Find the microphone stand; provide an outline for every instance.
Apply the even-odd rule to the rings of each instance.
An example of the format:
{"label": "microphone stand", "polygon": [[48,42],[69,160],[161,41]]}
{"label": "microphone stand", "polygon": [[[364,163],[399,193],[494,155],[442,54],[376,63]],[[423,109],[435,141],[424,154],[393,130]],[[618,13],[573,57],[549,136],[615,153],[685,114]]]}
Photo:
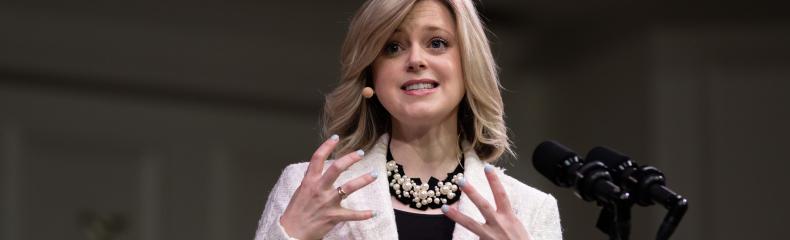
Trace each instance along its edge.
{"label": "microphone stand", "polygon": [[[577,189],[577,195],[587,201],[596,201],[598,205],[603,207],[596,226],[600,230],[609,235],[611,240],[628,240],[630,231],[631,208],[634,202],[629,193],[625,190],[611,183],[602,185],[598,184],[602,180],[612,180],[608,168],[602,163],[598,161],[589,161],[575,170],[575,185]],[[605,192],[603,189],[609,189]]]}
{"label": "microphone stand", "polygon": [[629,238],[631,226],[631,209],[633,205],[633,201],[627,199],[623,200],[618,200],[610,202],[599,202],[599,205],[603,207],[597,221],[596,227],[608,235],[610,240],[628,240]]}
{"label": "microphone stand", "polygon": [[688,208],[688,200],[684,198],[679,195],[675,195],[674,197],[665,202],[660,203],[668,210],[659,228],[656,239],[659,240],[667,240],[672,234],[682,219]]}
{"label": "microphone stand", "polygon": [[[632,198],[610,201],[598,201],[598,205],[603,206],[595,227],[608,235],[610,240],[629,240],[631,225],[631,209],[636,201]],[[679,195],[675,195],[671,198],[664,198],[668,200],[659,203],[668,210],[658,230],[656,237],[657,240],[668,240],[675,230],[684,216],[688,208],[688,200]]]}

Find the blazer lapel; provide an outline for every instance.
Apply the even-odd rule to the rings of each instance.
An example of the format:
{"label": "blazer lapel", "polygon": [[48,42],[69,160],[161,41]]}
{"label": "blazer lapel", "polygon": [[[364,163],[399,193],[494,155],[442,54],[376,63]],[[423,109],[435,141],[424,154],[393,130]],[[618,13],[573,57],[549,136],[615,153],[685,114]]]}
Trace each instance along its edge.
{"label": "blazer lapel", "polygon": [[394,213],[390,197],[386,172],[386,152],[387,142],[389,138],[385,133],[372,148],[370,148],[363,159],[350,167],[343,175],[347,176],[344,182],[352,179],[363,174],[367,174],[375,170],[378,174],[378,178],[372,183],[358,190],[341,203],[342,206],[350,209],[361,210],[373,210],[378,216],[368,220],[347,222],[351,235],[355,239],[374,239],[387,240],[391,239],[396,240],[398,239]]}
{"label": "blazer lapel", "polygon": [[[479,159],[473,149],[465,153],[465,167],[464,176],[468,184],[472,186],[491,204],[495,204],[490,186],[484,172],[484,163]],[[458,204],[459,211],[464,214],[481,223],[485,222],[485,220],[475,204],[470,200],[466,194],[462,194]],[[452,239],[480,239],[477,235],[473,233],[459,224],[456,224]]]}

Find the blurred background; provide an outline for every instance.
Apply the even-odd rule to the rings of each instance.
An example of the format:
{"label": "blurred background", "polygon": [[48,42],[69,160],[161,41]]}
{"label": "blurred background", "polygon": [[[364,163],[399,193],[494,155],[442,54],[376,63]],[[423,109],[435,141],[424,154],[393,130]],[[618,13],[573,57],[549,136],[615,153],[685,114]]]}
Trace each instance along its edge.
{"label": "blurred background", "polygon": [[[269,191],[285,165],[307,160],[320,142],[318,121],[324,95],[336,85],[339,73],[339,50],[350,18],[363,1],[192,1],[4,0],[0,4],[0,240],[67,239],[252,239]],[[492,46],[500,65],[508,123],[519,157],[498,162],[513,176],[558,198],[565,239],[607,239],[594,227],[599,208],[574,196],[571,190],[554,186],[533,169],[531,157],[534,147],[543,140],[555,139],[583,154],[593,146],[604,145],[620,150],[640,163],[654,165],[666,173],[669,187],[690,200],[690,209],[672,239],[770,239],[783,237],[789,195],[781,183],[790,164],[784,152],[790,147],[790,46],[790,18],[784,6],[769,1],[666,1],[493,0],[476,2],[492,32]],[[657,206],[634,209],[632,239],[653,239],[665,211]]]}

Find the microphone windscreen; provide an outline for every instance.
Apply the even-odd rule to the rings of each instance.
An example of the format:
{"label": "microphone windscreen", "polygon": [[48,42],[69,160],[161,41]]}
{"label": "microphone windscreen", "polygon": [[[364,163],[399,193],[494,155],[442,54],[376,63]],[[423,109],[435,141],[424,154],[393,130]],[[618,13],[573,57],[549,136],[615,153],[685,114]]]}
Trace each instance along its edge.
{"label": "microphone windscreen", "polygon": [[557,176],[560,174],[559,164],[564,160],[578,156],[572,150],[554,141],[545,141],[537,146],[533,154],[533,164],[537,171],[543,175],[556,183]]}
{"label": "microphone windscreen", "polygon": [[613,169],[625,162],[630,160],[630,157],[611,149],[604,147],[599,146],[594,148],[587,153],[586,160],[589,162],[593,161],[597,161],[601,162],[609,168]]}

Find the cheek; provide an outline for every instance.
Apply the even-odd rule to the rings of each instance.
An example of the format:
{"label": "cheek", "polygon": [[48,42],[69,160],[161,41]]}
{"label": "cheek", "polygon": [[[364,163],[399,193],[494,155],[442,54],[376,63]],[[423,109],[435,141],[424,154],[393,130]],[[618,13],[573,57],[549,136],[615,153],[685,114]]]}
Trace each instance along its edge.
{"label": "cheek", "polygon": [[445,79],[446,83],[444,83],[450,85],[453,92],[458,94],[463,95],[465,91],[464,82],[464,77],[460,61],[457,56],[445,59],[440,66],[442,68],[438,71],[441,78]]}
{"label": "cheek", "polygon": [[387,105],[398,92],[400,90],[400,86],[396,86],[402,73],[398,69],[395,63],[385,60],[376,60],[371,67],[373,73],[372,76],[377,98],[384,104]]}
{"label": "cheek", "polygon": [[393,82],[393,76],[394,72],[393,72],[388,68],[383,66],[387,66],[386,64],[376,67],[372,68],[373,74],[372,73],[373,82],[377,92],[382,91],[390,87]]}

